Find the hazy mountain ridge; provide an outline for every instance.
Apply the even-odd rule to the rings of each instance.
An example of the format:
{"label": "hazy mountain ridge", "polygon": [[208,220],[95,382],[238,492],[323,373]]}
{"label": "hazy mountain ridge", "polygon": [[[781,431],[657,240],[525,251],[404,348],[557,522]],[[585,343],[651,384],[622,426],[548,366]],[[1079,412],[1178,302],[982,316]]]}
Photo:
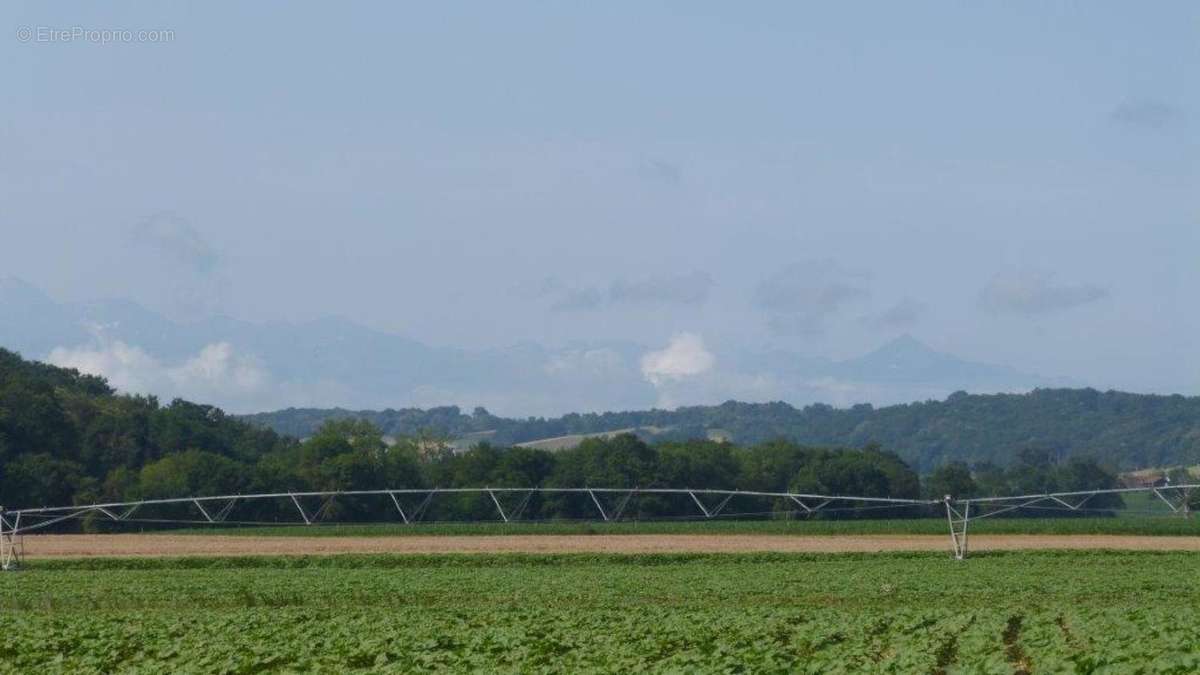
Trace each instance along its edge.
{"label": "hazy mountain ridge", "polygon": [[629,342],[587,341],[552,347],[530,342],[483,350],[438,347],[334,317],[292,323],[273,321],[257,323],[220,316],[186,323],[172,320],[125,299],[60,304],[35,287],[15,278],[0,279],[0,344],[27,356],[104,375],[120,390],[207,401],[240,412],[289,407],[339,407],[370,410],[390,406],[482,405],[505,414],[561,415],[571,410],[638,409],[734,399],[761,402],[783,399],[797,405],[826,401],[843,407],[866,401],[878,405],[944,397],[957,390],[976,392],[1012,392],[1073,383],[1026,374],[1007,367],[971,362],[934,350],[905,333],[862,357],[839,361],[780,349],[756,350],[734,344],[713,348],[712,365],[695,375],[660,382],[646,373],[644,359],[653,348]]}

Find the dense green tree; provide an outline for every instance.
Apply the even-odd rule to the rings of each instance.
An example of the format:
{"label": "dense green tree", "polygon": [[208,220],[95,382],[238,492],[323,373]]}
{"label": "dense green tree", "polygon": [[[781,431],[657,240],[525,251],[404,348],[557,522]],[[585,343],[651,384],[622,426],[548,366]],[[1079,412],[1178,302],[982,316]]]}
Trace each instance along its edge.
{"label": "dense green tree", "polygon": [[428,483],[421,462],[421,456],[418,446],[410,440],[404,439],[382,451],[379,469],[382,480],[388,487],[401,488],[418,488],[427,487]]}
{"label": "dense green tree", "polygon": [[81,461],[93,475],[118,467],[135,468],[155,458],[158,453],[151,440],[150,421],[157,408],[157,402],[151,398],[135,397],[114,397],[98,402],[94,407],[94,413],[83,431],[81,442]]}
{"label": "dense green tree", "polygon": [[176,497],[233,494],[243,491],[247,481],[244,465],[234,460],[215,453],[194,449],[172,454],[150,463],[141,468],[138,485],[139,496],[148,499],[159,499]]}
{"label": "dense green tree", "polygon": [[555,456],[551,452],[534,448],[514,447],[505,451],[501,456],[488,483],[495,486],[509,487],[542,486],[555,468]]}
{"label": "dense green tree", "polygon": [[55,506],[70,505],[76,502],[76,497],[92,485],[84,473],[81,465],[70,460],[57,458],[47,453],[22,454],[5,465],[2,484],[3,504],[7,506]]}
{"label": "dense green tree", "polygon": [[[450,487],[464,485],[483,487],[491,486],[501,462],[503,450],[483,442],[460,454],[441,454],[440,461],[431,467],[435,485]],[[456,520],[488,520],[498,515],[489,495],[467,493],[447,496],[438,500],[433,512],[439,518]]]}
{"label": "dense green tree", "polygon": [[664,443],[658,446],[658,459],[657,484],[678,487],[729,489],[736,488],[739,475],[739,460],[731,444],[706,440],[689,441]]}
{"label": "dense green tree", "polygon": [[7,446],[12,453],[44,453],[74,459],[78,449],[78,430],[68,416],[54,387],[46,382],[27,379],[19,374],[5,374],[9,376],[0,380],[0,427],[3,431]]}
{"label": "dense green tree", "polygon": [[737,454],[740,466],[738,482],[738,489],[752,491],[782,492],[787,490],[789,484],[803,466],[811,460],[815,451],[784,440],[776,440],[750,448],[740,449]]}
{"label": "dense green tree", "polygon": [[[1061,492],[1074,492],[1117,488],[1121,486],[1115,474],[1106,470],[1094,459],[1085,457],[1073,457],[1053,470],[1054,490]],[[1070,503],[1077,503],[1088,510],[1085,514],[1096,510],[1121,508],[1125,503],[1119,494],[1088,496],[1085,503],[1081,497]]]}
{"label": "dense green tree", "polygon": [[[557,454],[554,471],[548,478],[547,485],[554,487],[648,487],[653,481],[657,457],[654,449],[632,434],[621,434],[611,438],[588,438],[575,448],[561,451]],[[579,518],[595,516],[595,507],[586,497],[557,495],[546,500],[546,508],[549,514],[558,517]],[[639,500],[639,505],[652,507],[656,505]]]}
{"label": "dense green tree", "polygon": [[890,485],[887,475],[881,468],[859,453],[847,451],[832,453],[820,453],[813,462],[803,467],[793,478],[789,486],[791,491],[800,493],[834,495],[850,495],[870,497],[890,497]]}
{"label": "dense green tree", "polygon": [[865,459],[879,468],[886,475],[888,482],[888,496],[897,498],[916,499],[920,497],[921,491],[919,475],[910,467],[895,453],[883,450],[878,443],[869,443],[862,450]]}
{"label": "dense green tree", "polygon": [[938,499],[948,496],[959,498],[977,496],[977,485],[968,466],[962,462],[950,462],[935,469],[926,480],[926,496],[931,499]]}
{"label": "dense green tree", "polygon": [[1045,448],[1035,447],[1025,447],[1018,452],[1017,461],[1010,469],[1007,476],[1010,491],[1017,494],[1028,494],[1052,492],[1056,490],[1058,482],[1053,474],[1052,470],[1054,463],[1051,452]]}
{"label": "dense green tree", "polygon": [[555,469],[549,480],[549,484],[556,486],[636,487],[653,481],[656,453],[648,444],[632,434],[621,434],[609,439],[593,438],[586,439],[578,447],[558,452]]}

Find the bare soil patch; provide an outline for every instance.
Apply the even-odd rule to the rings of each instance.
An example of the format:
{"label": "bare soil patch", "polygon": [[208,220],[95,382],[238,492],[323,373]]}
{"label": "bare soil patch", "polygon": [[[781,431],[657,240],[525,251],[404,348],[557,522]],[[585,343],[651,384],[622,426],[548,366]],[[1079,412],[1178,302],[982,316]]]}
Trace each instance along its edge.
{"label": "bare soil patch", "polygon": [[[273,537],[140,534],[108,534],[104,535],[29,535],[23,538],[27,558],[268,555],[316,555],[350,553],[391,553],[426,554],[449,553],[670,553],[693,552],[711,553],[764,552],[865,552],[950,550],[948,535],[842,535],[834,536],[645,534],[611,535],[407,536],[399,537]],[[976,535],[969,540],[973,551],[1054,549],[1173,550],[1200,551],[1200,537],[1167,537],[1104,535]]]}

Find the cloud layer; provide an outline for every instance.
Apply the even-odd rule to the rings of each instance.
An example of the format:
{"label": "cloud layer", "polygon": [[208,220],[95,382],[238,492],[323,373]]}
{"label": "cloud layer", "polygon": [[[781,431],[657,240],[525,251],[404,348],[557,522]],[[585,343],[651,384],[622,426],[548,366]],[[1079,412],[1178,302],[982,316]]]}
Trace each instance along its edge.
{"label": "cloud layer", "polygon": [[221,255],[187,219],[170,212],[162,212],[151,215],[128,229],[128,238],[135,247],[149,255],[148,275],[153,281],[150,293],[160,296],[158,303],[179,318],[194,319],[203,318],[221,311],[225,299],[230,293],[229,282],[224,272]]}
{"label": "cloud layer", "polygon": [[625,370],[625,362],[620,353],[610,348],[597,348],[593,349],[572,349],[552,354],[543,367],[547,375],[567,377],[580,376],[591,378],[604,378],[623,374]]}
{"label": "cloud layer", "polygon": [[600,309],[607,306],[666,306],[671,305],[682,306],[703,304],[708,298],[714,282],[708,273],[699,271],[678,275],[655,276],[633,281],[621,280],[614,281],[607,289],[590,287],[578,288],[553,288],[548,282],[545,287],[554,289],[547,292],[556,298],[550,307],[554,311],[587,311]]}
{"label": "cloud layer", "polygon": [[755,305],[767,314],[768,327],[777,334],[813,334],[821,332],[827,319],[836,314],[853,302],[870,296],[866,275],[845,270],[830,259],[797,262],[781,268],[758,284],[753,297]]}
{"label": "cloud layer", "polygon": [[979,298],[980,306],[989,312],[1028,315],[1040,315],[1059,312],[1106,298],[1110,294],[1105,288],[1089,283],[1069,284],[1057,282],[1052,273],[1036,270],[1001,272],[990,280],[981,291]]}
{"label": "cloud layer", "polygon": [[1146,129],[1159,130],[1168,128],[1184,120],[1183,112],[1174,106],[1160,101],[1147,100],[1125,101],[1115,107],[1111,114],[1112,120],[1122,125]]}
{"label": "cloud layer", "polygon": [[929,311],[926,304],[912,298],[905,298],[880,313],[865,318],[867,324],[874,327],[887,329],[906,328],[913,326]]}
{"label": "cloud layer", "polygon": [[200,274],[209,274],[214,270],[219,260],[217,252],[186,219],[169,212],[161,212],[149,216],[131,228],[130,235],[135,241],[144,245],[178,265],[184,266]]}

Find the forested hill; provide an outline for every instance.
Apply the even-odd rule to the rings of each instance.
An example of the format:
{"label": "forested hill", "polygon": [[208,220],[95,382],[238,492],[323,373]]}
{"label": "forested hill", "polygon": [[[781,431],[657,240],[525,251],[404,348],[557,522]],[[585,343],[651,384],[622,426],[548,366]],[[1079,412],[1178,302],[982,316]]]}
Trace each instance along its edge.
{"label": "forested hill", "polygon": [[[1158,447],[1157,463],[1174,463],[1192,451],[1195,400],[1074,392],[1040,392],[1030,397],[953,397],[946,402],[872,410],[864,406],[843,412],[820,406],[797,410],[785,405],[726,404],[718,407],[516,421],[496,418],[481,409],[468,416],[453,408],[378,413],[376,420],[328,419],[318,429],[288,429],[303,441],[225,414],[217,407],[176,400],[162,406],[154,397],[118,395],[103,379],[29,361],[0,348],[0,506],[17,507],[277,491],[325,491],[411,487],[658,485],[899,497],[1020,493],[1115,486],[1117,477],[1088,457],[1063,456],[1082,435],[1139,448]],[[994,433],[1021,450],[1004,466],[949,462],[917,472],[891,448],[980,446]],[[569,449],[504,447],[521,438],[642,426],[657,441],[649,444],[630,434],[588,439]],[[438,506],[436,518],[479,519],[494,506],[477,495]],[[547,501],[529,509],[537,517],[581,517],[580,504]],[[459,452],[420,436],[432,428],[467,436],[469,448]],[[638,517],[679,516],[688,504],[641,505]],[[386,517],[391,505],[381,502],[380,509],[341,513],[342,517],[367,520]],[[737,443],[671,438],[700,436],[718,430],[733,435]],[[1105,420],[1132,424],[1107,433],[1096,425]],[[1038,414],[1024,412],[1029,403],[1046,397],[1057,405],[1033,406]],[[773,439],[786,436],[834,440],[809,443]],[[389,445],[373,420],[400,438]],[[278,517],[265,507],[253,519]],[[937,457],[956,456],[939,449]]]}
{"label": "forested hill", "polygon": [[238,467],[296,446],[292,440],[226,415],[219,408],[178,400],[163,406],[153,397],[117,395],[102,378],[22,359],[18,354],[0,348],[0,506],[60,505],[118,499],[141,494],[187,494],[189,480],[206,473],[219,481],[219,473],[238,471]]}
{"label": "forested hill", "polygon": [[974,395],[959,392],[943,400],[875,408],[865,404],[842,410],[818,404],[799,409],[784,403],[749,404],[730,401],[721,405],[596,414],[571,414],[556,418],[509,419],[494,416],[481,408],[468,415],[456,407],[370,411],[334,409],[290,409],[247,416],[249,422],[297,437],[310,436],[325,420],[333,418],[365,418],[392,436],[428,434],[485,439],[498,446],[554,437],[653,426],[657,440],[722,436],[744,446],[782,437],[809,445],[855,447],[876,443],[897,453],[921,472],[952,460],[1008,465],[1022,448],[1040,448],[1060,457],[1087,455],[1120,469],[1200,463],[1200,397],[1145,395],[1089,389],[1039,389],[1027,394]]}

